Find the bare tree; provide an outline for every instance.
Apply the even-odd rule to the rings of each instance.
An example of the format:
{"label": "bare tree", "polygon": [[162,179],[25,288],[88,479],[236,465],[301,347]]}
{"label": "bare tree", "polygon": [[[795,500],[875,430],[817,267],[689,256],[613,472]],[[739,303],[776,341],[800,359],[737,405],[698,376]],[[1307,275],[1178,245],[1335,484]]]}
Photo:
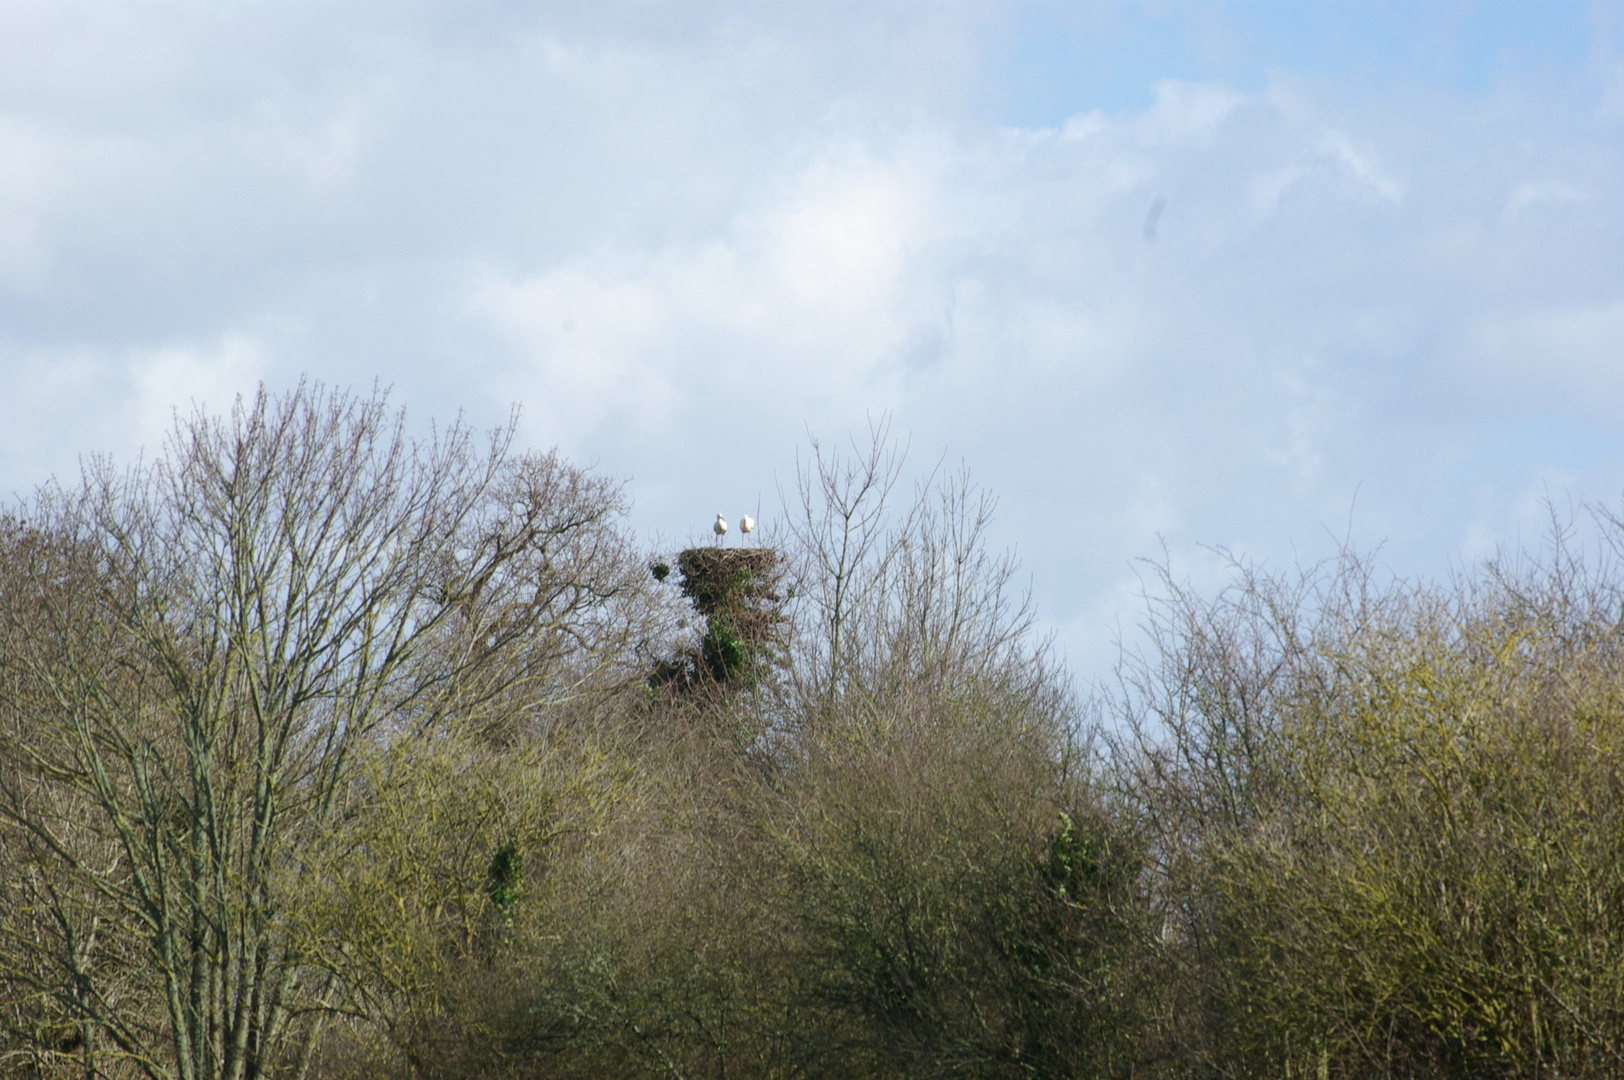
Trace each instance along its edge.
{"label": "bare tree", "polygon": [[887,712],[912,693],[953,694],[965,689],[1051,695],[1047,706],[1058,709],[1067,693],[1046,641],[1035,634],[1036,615],[1030,594],[1016,588],[1019,565],[1013,554],[989,549],[996,499],[975,484],[967,469],[945,475],[934,469],[902,500],[897,493],[906,454],[891,439],[887,421],[871,426],[866,447],[854,440],[850,455],[826,449],[814,438],[812,459],[799,469],[795,503],[788,506],[790,575],[796,583],[792,680],[802,712],[855,717]]}
{"label": "bare tree", "polygon": [[892,492],[898,482],[905,456],[890,440],[888,418],[870,426],[870,445],[865,449],[853,439],[851,457],[845,457],[836,449],[828,451],[812,436],[810,462],[798,463],[795,503],[784,497],[797,563],[794,571],[800,579],[802,618],[803,631],[797,639],[798,673],[803,698],[829,698],[837,693],[850,644],[848,625],[852,612],[882,578],[893,548],[887,529]]}
{"label": "bare tree", "polygon": [[618,490],[547,459],[512,456],[512,423],[482,441],[459,423],[415,443],[381,393],[362,399],[304,384],[281,399],[262,391],[221,419],[200,413],[179,422],[157,461],[123,472],[93,461],[79,489],[46,488],[8,535],[0,611],[4,725],[0,725],[0,825],[32,906],[0,914],[6,963],[1,976],[82,1026],[86,1076],[113,1068],[159,1078],[243,1080],[304,1073],[324,1016],[343,988],[292,917],[353,786],[367,744],[431,731],[493,706],[523,711],[518,686],[575,694],[605,651],[594,635],[610,624],[635,630],[616,608],[633,581],[609,522],[619,512]]}

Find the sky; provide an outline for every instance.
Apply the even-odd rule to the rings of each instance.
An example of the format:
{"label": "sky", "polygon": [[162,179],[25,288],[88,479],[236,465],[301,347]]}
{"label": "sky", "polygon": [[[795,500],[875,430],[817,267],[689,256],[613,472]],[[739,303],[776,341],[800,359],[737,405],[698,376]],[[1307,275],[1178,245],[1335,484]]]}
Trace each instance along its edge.
{"label": "sky", "polygon": [[994,543],[1016,550],[1048,631],[1081,679],[1103,678],[1140,617],[1147,556],[1206,590],[1223,581],[1221,549],[1284,570],[1353,544],[1401,575],[1434,578],[1543,537],[1548,505],[1619,504],[1624,467],[1624,4],[1608,3],[877,0],[593,0],[545,3],[270,0],[140,3],[4,0],[0,29],[0,490],[25,495],[52,475],[71,481],[84,454],[152,455],[177,410],[222,409],[261,383],[281,392],[305,377],[364,393],[384,385],[413,420],[498,425],[520,404],[520,440],[625,479],[639,534],[671,549],[704,535],[716,511],[774,519],[814,436],[833,445],[887,417],[916,474],[963,465],[1000,500]]}

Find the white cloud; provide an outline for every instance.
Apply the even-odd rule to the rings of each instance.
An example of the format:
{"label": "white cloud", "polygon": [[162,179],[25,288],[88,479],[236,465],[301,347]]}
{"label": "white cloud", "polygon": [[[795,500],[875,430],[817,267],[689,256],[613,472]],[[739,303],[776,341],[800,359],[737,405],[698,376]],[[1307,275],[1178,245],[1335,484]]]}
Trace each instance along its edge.
{"label": "white cloud", "polygon": [[1389,178],[1362,153],[1357,150],[1347,135],[1335,130],[1322,132],[1305,147],[1297,161],[1288,166],[1258,175],[1253,184],[1253,206],[1260,215],[1272,214],[1286,195],[1300,184],[1318,182],[1326,186],[1339,197],[1350,199],[1371,199],[1396,205],[1401,201],[1402,189],[1397,182]]}
{"label": "white cloud", "polygon": [[1504,386],[1527,401],[1552,410],[1585,416],[1624,429],[1624,297],[1597,304],[1529,308],[1521,311],[1485,313],[1471,323],[1462,359],[1463,375]]}
{"label": "white cloud", "polygon": [[1592,196],[1579,186],[1566,181],[1555,180],[1551,181],[1524,181],[1515,186],[1506,202],[1502,217],[1509,219],[1529,211],[1546,208],[1559,209],[1590,201]]}
{"label": "white cloud", "polygon": [[134,352],[126,361],[130,387],[125,407],[136,444],[156,447],[172,429],[176,412],[183,416],[198,408],[217,415],[229,412],[238,396],[251,396],[262,379],[268,374],[269,358],[264,343],[240,332],[234,332],[206,346],[172,345]]}
{"label": "white cloud", "polygon": [[239,394],[252,394],[260,381],[272,373],[273,350],[264,340],[234,331],[210,343],[172,343],[150,348],[116,349],[83,347],[27,351],[0,349],[0,366],[8,379],[7,423],[0,426],[0,459],[6,466],[4,481],[10,491],[25,491],[53,476],[65,479],[77,475],[79,460],[88,453],[110,453],[123,464],[156,450],[172,429],[175,413],[188,414],[195,405],[217,413],[228,411]]}
{"label": "white cloud", "polygon": [[506,389],[523,388],[539,419],[568,437],[586,438],[604,423],[655,435],[677,422],[696,402],[770,397],[805,402],[831,398],[861,411],[863,397],[895,376],[921,321],[909,277],[934,216],[929,176],[918,159],[882,163],[856,151],[819,159],[801,172],[771,184],[756,205],[737,214],[721,236],[705,244],[660,250],[604,250],[545,274],[513,277],[484,272],[473,284],[466,304],[472,317],[486,321],[514,352],[493,376]]}
{"label": "white cloud", "polygon": [[1223,124],[1246,100],[1246,96],[1224,85],[1212,85],[1167,79],[1156,82],[1152,88],[1154,104],[1131,125],[1134,133],[1146,145],[1191,144],[1210,146]]}
{"label": "white cloud", "polygon": [[865,307],[895,289],[910,241],[916,238],[920,221],[927,213],[923,184],[861,160],[853,168],[821,163],[765,226],[771,248],[772,268],[798,304],[818,307],[836,317]]}

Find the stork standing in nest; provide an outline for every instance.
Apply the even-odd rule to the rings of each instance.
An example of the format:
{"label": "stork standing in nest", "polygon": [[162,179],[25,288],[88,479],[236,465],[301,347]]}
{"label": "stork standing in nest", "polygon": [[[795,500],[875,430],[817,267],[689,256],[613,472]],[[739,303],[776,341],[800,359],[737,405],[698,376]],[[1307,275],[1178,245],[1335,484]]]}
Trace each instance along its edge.
{"label": "stork standing in nest", "polygon": [[712,530],[717,538],[717,544],[720,545],[723,538],[728,530],[728,525],[720,512],[718,512]]}

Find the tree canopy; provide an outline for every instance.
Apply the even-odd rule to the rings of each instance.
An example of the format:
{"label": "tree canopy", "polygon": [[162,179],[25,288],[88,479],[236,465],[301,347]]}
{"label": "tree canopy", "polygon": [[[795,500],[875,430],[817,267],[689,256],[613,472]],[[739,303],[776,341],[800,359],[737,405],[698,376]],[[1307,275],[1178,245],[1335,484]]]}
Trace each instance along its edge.
{"label": "tree canopy", "polygon": [[[1445,585],[1392,580],[1353,553],[1309,571],[1274,575],[1237,560],[1228,589],[1202,596],[1164,570],[1152,582],[1142,648],[1126,649],[1114,685],[1079,690],[1042,636],[1014,560],[987,545],[996,502],[966,472],[934,474],[910,491],[884,426],[847,450],[814,444],[781,520],[734,546],[651,552],[629,530],[622,486],[557,456],[516,450],[513,425],[482,435],[456,423],[415,441],[384,395],[356,396],[312,385],[181,418],[153,461],[124,469],[93,459],[76,485],[48,485],[0,518],[0,1071],[23,1077],[273,1078],[460,1077],[1617,1077],[1624,1073],[1623,584],[1606,550],[1587,559],[1562,537],[1528,560],[1488,563]],[[1597,510],[1600,536],[1624,539],[1619,520]]]}

